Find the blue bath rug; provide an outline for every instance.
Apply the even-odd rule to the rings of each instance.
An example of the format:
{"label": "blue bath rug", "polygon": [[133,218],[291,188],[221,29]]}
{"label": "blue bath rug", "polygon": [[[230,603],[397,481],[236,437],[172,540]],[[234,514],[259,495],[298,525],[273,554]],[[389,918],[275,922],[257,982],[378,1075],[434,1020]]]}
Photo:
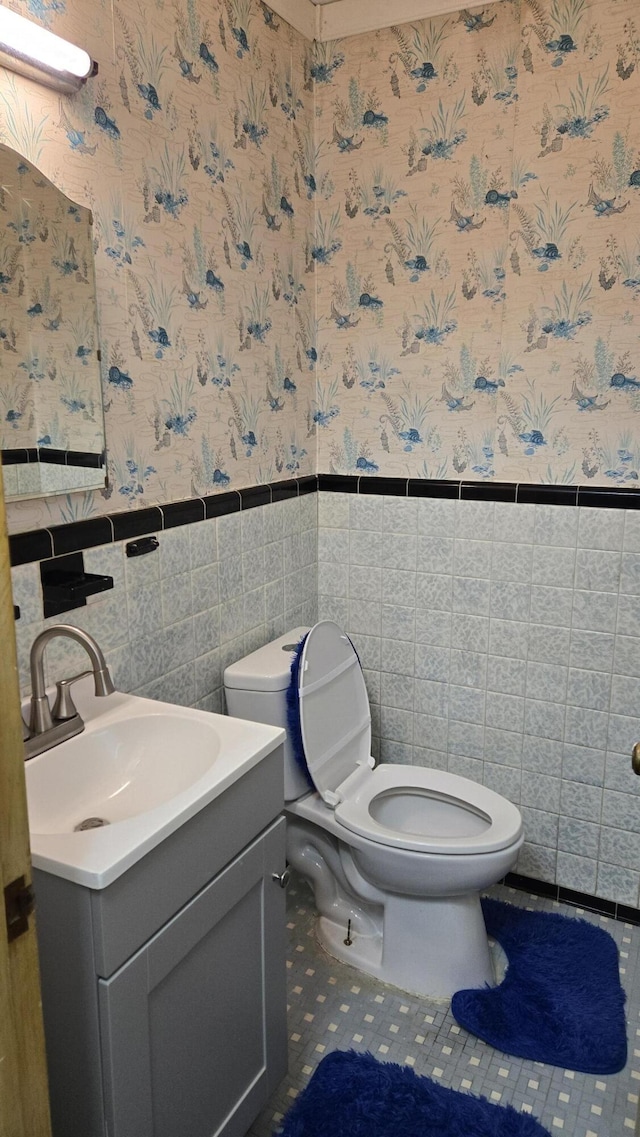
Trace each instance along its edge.
{"label": "blue bath rug", "polygon": [[532,1115],[520,1113],[510,1106],[498,1106],[482,1098],[445,1088],[428,1078],[416,1075],[409,1067],[378,1061],[369,1053],[334,1051],[321,1061],[307,1086],[290,1109],[279,1132],[284,1137],[551,1137]]}
{"label": "blue bath rug", "polygon": [[610,934],[582,920],[555,914],[530,911],[487,898],[481,901],[488,933],[499,942],[509,961],[503,982],[497,987],[457,991],[450,1006],[457,1021],[472,1033],[507,1054],[592,1074],[614,1074],[625,1067],[627,1053],[624,993],[619,980],[618,948]]}

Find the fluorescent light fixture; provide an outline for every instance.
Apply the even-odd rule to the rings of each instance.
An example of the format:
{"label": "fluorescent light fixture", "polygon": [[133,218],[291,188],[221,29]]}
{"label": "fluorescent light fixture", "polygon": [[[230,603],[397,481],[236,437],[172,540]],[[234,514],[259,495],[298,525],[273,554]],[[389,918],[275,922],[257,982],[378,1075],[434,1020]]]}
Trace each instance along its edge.
{"label": "fluorescent light fixture", "polygon": [[0,65],[35,81],[69,94],[78,91],[88,77],[96,73],[97,66],[86,51],[61,38],[4,6],[0,6]]}

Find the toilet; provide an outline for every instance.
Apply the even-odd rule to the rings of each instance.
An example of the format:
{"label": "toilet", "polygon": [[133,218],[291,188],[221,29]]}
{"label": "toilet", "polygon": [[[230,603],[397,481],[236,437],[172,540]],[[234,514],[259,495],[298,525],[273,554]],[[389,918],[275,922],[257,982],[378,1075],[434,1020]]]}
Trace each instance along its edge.
{"label": "toilet", "polygon": [[320,943],[333,956],[387,983],[422,996],[448,1000],[457,989],[496,984],[480,902],[480,892],[501,879],[514,865],[523,841],[522,818],[517,807],[495,792],[468,779],[444,771],[402,764],[375,764],[371,754],[371,716],[363,673],[351,640],[333,621],[322,621],[310,630],[298,627],[226,668],[224,677],[227,711],[231,716],[283,726],[288,731],[285,746],[285,789],[288,861],[312,886],[318,912],[317,933]]}

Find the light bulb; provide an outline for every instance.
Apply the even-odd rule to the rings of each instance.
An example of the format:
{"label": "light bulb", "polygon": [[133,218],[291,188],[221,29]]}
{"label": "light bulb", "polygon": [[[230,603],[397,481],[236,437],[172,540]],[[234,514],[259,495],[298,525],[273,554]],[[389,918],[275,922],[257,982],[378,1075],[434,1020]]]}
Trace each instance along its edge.
{"label": "light bulb", "polygon": [[55,79],[58,74],[63,85],[79,87],[95,69],[94,63],[87,52],[6,7],[0,6],[0,64],[36,78],[31,69],[42,69],[42,81],[46,83],[50,79],[55,86]]}

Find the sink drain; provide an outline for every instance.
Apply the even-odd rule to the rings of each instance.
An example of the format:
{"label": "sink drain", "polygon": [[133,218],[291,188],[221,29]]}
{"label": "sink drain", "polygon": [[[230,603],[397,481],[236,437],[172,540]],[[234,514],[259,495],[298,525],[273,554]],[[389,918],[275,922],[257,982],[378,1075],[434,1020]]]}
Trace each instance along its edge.
{"label": "sink drain", "polygon": [[90,817],[81,821],[74,827],[74,831],[85,831],[105,826],[111,824],[108,820],[98,817]]}

